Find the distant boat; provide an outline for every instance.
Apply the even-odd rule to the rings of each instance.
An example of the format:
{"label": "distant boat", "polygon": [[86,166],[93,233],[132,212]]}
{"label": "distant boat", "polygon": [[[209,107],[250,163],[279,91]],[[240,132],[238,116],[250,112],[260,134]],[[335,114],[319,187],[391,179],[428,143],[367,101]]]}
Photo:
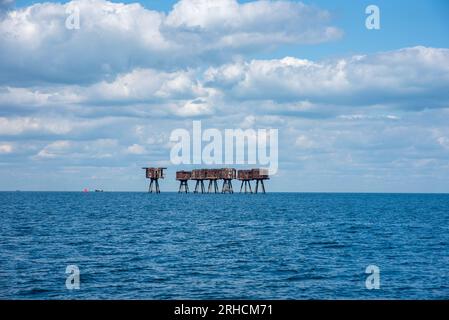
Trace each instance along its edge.
{"label": "distant boat", "polygon": [[95,192],[103,192],[103,190],[101,189],[95,189]]}

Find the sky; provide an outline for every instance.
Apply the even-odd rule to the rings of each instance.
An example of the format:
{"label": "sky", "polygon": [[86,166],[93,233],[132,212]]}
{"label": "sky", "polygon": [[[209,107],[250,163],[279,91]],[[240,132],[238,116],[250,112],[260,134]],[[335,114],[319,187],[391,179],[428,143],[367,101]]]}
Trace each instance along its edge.
{"label": "sky", "polygon": [[[192,120],[201,120],[203,128],[277,129],[279,133],[279,170],[266,185],[269,192],[449,192],[449,1],[423,1],[268,1],[202,0],[115,2],[101,0],[55,1],[51,2],[0,0],[0,190],[80,191],[85,188],[109,191],[144,191],[148,184],[141,168],[145,166],[167,166],[167,178],[160,183],[162,191],[176,191],[178,186],[174,178],[176,170],[202,167],[197,165],[174,166],[170,161],[170,133],[177,128],[192,129]],[[367,5],[377,5],[380,10],[380,30],[370,30],[365,27]],[[75,6],[80,12],[80,29],[66,28],[66,20]]]}

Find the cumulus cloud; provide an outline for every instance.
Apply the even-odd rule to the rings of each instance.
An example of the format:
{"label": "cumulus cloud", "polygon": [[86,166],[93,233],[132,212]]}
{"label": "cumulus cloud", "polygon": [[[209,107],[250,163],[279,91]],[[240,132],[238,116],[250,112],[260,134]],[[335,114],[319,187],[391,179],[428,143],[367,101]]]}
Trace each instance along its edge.
{"label": "cumulus cloud", "polygon": [[78,91],[80,96],[84,96],[84,102],[89,102],[94,103],[99,101],[103,103],[123,103],[127,104],[141,102],[158,102],[174,100],[186,100],[195,99],[201,97],[205,98],[214,94],[212,89],[205,88],[200,84],[196,78],[196,74],[192,71],[184,71],[166,72],[149,69],[136,69],[128,73],[119,75],[112,81],[104,81]]}
{"label": "cumulus cloud", "polygon": [[[253,103],[260,112],[278,113],[311,117],[330,116],[338,116],[349,119],[365,116],[350,108],[374,106],[400,108],[408,110],[419,110],[429,108],[445,108],[449,106],[449,54],[449,49],[415,47],[371,55],[350,57],[333,61],[313,61],[289,57],[281,59],[244,61],[225,64],[219,67],[182,69],[170,72],[152,69],[135,69],[127,73],[119,74],[110,80],[105,80],[89,85],[68,85],[24,87],[0,87],[0,104],[7,106],[33,106],[38,107],[79,105],[91,110],[88,106],[128,106],[128,114],[136,116],[152,115],[169,115],[181,117],[209,116],[217,112],[228,112],[233,109],[233,105],[244,103],[249,109]],[[394,121],[396,116],[385,109],[382,114],[369,116],[373,119],[381,117]],[[124,111],[109,109],[111,113]]]}
{"label": "cumulus cloud", "polygon": [[[165,68],[171,69],[194,64],[208,59],[212,62],[240,53],[255,50],[263,46],[274,46],[286,43],[306,43],[328,41],[336,38],[341,34],[338,29],[330,25],[329,13],[300,3],[263,1],[240,4],[235,0],[206,1],[192,0],[181,0],[168,14],[146,9],[139,4],[114,3],[103,0],[75,0],[64,4],[52,3],[37,4],[9,12],[0,22],[0,41],[2,48],[0,55],[0,82],[33,84],[43,82],[68,83],[81,83],[94,82],[139,68]],[[68,29],[65,22],[74,7],[80,10],[80,29]]]}
{"label": "cumulus cloud", "polygon": [[240,4],[235,0],[183,0],[176,4],[165,21],[163,30],[170,31],[170,35],[180,42],[190,42],[203,47],[203,50],[209,51],[215,49],[246,47],[284,43],[317,43],[337,39],[341,34],[340,30],[329,25],[330,16],[328,12],[300,3],[281,1],[258,1]]}
{"label": "cumulus cloud", "polygon": [[[169,46],[157,30],[163,18],[163,13],[147,10],[138,4],[127,5],[99,0],[79,0],[64,4],[52,3],[37,4],[10,12],[0,22],[0,41],[2,45],[1,57],[2,81],[37,82],[42,81],[64,83],[90,81],[126,70],[145,61],[155,63],[156,56],[167,50]],[[80,15],[80,29],[69,30],[64,23],[71,12],[67,9],[79,7]]]}
{"label": "cumulus cloud", "polygon": [[[77,0],[65,4],[47,3],[6,11],[0,22],[0,177],[11,177],[11,166],[21,167],[13,173],[22,175],[24,182],[28,173],[48,177],[55,171],[54,181],[78,181],[81,186],[91,178],[106,182],[130,180],[128,186],[135,189],[142,165],[168,165],[170,131],[177,128],[191,128],[191,119],[202,119],[204,127],[227,128],[279,128],[280,175],[291,178],[283,182],[298,181],[309,190],[317,190],[328,182],[353,181],[357,187],[364,177],[372,183],[384,178],[384,186],[392,179],[425,175],[433,178],[449,176],[449,130],[446,123],[449,116],[449,49],[420,47],[317,61],[291,57],[275,59],[246,58],[248,53],[261,52],[262,48],[287,44],[309,44],[337,39],[342,33],[331,25],[329,12],[292,1],[258,1],[239,3],[233,0],[182,0],[166,13],[146,9],[138,4],[122,4],[99,0]],[[69,30],[65,28],[66,9],[76,5],[80,7],[80,30]]]}
{"label": "cumulus cloud", "polygon": [[284,102],[301,101],[316,103],[338,105],[359,105],[394,104],[412,108],[448,107],[449,97],[449,49],[441,49],[421,47],[415,47],[395,51],[363,56],[355,56],[339,60],[318,62],[290,57],[271,60],[253,60],[249,62],[237,62],[218,67],[209,68],[205,74],[205,84],[211,86],[225,90],[234,98],[240,100],[271,100]]}
{"label": "cumulus cloud", "polygon": [[216,105],[221,98],[221,92],[213,88],[204,87],[197,78],[200,72],[194,70],[167,72],[150,69],[136,69],[128,73],[119,75],[110,81],[102,81],[88,86],[73,85],[43,86],[19,88],[6,86],[0,88],[0,105],[6,107],[1,111],[6,115],[16,115],[21,112],[46,112],[73,113],[76,107],[79,112],[93,116],[99,113],[104,114],[106,110],[109,116],[124,115],[138,117],[172,116],[179,117],[191,117],[211,115],[215,112]]}

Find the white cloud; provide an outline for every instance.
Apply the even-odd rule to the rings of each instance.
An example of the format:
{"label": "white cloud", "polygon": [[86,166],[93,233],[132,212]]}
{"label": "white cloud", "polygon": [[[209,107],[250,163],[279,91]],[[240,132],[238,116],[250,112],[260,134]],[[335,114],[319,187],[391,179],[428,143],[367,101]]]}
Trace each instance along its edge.
{"label": "white cloud", "polygon": [[[143,59],[150,63],[155,57],[168,49],[169,45],[163,38],[158,30],[163,18],[163,14],[158,12],[146,10],[138,4],[124,4],[108,2],[103,0],[79,0],[64,4],[50,3],[37,4],[21,9],[9,12],[6,18],[0,21],[0,40],[2,46],[0,67],[3,71],[4,80],[25,82],[32,74],[31,81],[73,82],[88,81],[126,70],[130,67],[130,59],[135,60],[134,64],[138,64]],[[80,11],[81,26],[79,30],[70,30],[65,27],[65,21],[68,16],[66,9],[74,6],[78,7]]]}
{"label": "white cloud", "polygon": [[126,149],[126,153],[138,155],[141,155],[147,153],[145,147],[138,144],[133,144]]}
{"label": "white cloud", "polygon": [[295,142],[295,146],[303,149],[307,149],[311,148],[315,146],[315,144],[311,139],[304,135],[301,135],[297,137]]}
{"label": "white cloud", "polygon": [[[11,107],[30,109],[38,111],[38,107],[43,109],[51,107],[60,111],[69,110],[75,106],[80,106],[85,111],[95,111],[95,105],[106,106],[110,105],[115,106],[135,107],[151,114],[169,114],[182,117],[208,115],[214,113],[213,106],[221,97],[220,91],[213,88],[204,87],[197,79],[199,72],[195,70],[167,72],[150,69],[136,69],[128,73],[119,75],[111,81],[103,81],[87,86],[71,85],[45,86],[24,88],[8,87],[0,87],[0,105]],[[114,111],[109,109],[110,115],[114,115]],[[123,109],[117,112],[122,113]]]}
{"label": "white cloud", "polygon": [[439,144],[443,147],[447,149],[449,149],[449,138],[442,136],[444,137],[439,137],[437,140]]}
{"label": "white cloud", "polygon": [[[300,3],[259,1],[241,4],[234,0],[207,1],[181,0],[169,14],[146,9],[138,4],[115,3],[102,0],[75,0],[64,4],[52,3],[38,4],[8,12],[5,18],[0,20],[0,41],[2,48],[0,52],[0,81],[19,84],[32,84],[45,82],[68,83],[79,83],[94,82],[139,68],[171,68],[190,65],[207,59],[211,61],[227,59],[235,54],[256,50],[260,46],[274,46],[285,43],[303,43],[327,41],[337,38],[340,32],[329,24],[329,13]],[[64,24],[68,16],[65,9],[77,6],[80,11],[80,29],[68,30]]]}
{"label": "white cloud", "polygon": [[204,99],[198,98],[200,99],[196,99],[190,100],[181,105],[172,105],[171,107],[173,114],[182,117],[191,117],[209,115],[213,114],[214,110],[214,105],[209,101]]}
{"label": "white cloud", "polygon": [[[315,61],[293,57],[246,60],[245,55],[283,44],[321,42],[338,38],[340,32],[330,25],[328,13],[296,2],[280,1],[263,1],[244,3],[233,1],[182,1],[168,14],[145,9],[141,5],[113,3],[101,0],[80,0],[65,4],[46,3],[8,12],[6,18],[0,20],[0,150],[2,169],[15,164],[43,176],[62,168],[80,168],[71,177],[77,179],[90,167],[90,174],[83,177],[101,177],[100,168],[117,168],[128,166],[128,171],[106,170],[107,179],[136,179],[144,160],[152,165],[167,164],[170,130],[183,127],[190,128],[192,118],[202,118],[205,127],[230,128],[279,128],[281,171],[292,181],[301,181],[301,186],[317,185],[329,177],[337,181],[356,175],[388,179],[416,174],[448,176],[449,133],[446,128],[449,108],[449,49],[419,47],[331,60]],[[81,30],[67,30],[64,25],[67,6],[75,4],[81,7]]]}
{"label": "white cloud", "polygon": [[73,124],[66,120],[62,120],[53,122],[47,119],[27,117],[14,118],[10,118],[0,117],[0,135],[18,135],[27,132],[45,132],[57,134],[64,134],[70,132],[73,128]]}
{"label": "white cloud", "polygon": [[399,120],[400,118],[399,116],[393,115],[387,114],[389,115],[379,115],[359,114],[354,114],[346,115],[347,114],[338,116],[338,118],[348,120],[363,120],[367,119],[372,120]]}
{"label": "white cloud", "polygon": [[166,100],[187,100],[212,94],[212,90],[202,87],[195,78],[196,74],[192,71],[184,71],[166,72],[149,69],[136,69],[128,73],[119,75],[112,81],[103,81],[84,89],[78,89],[79,94],[84,96],[84,102],[109,102],[116,103],[151,102]]}
{"label": "white cloud", "polygon": [[11,153],[13,150],[13,148],[11,144],[1,144],[0,142],[0,153],[5,153],[3,154]]}
{"label": "white cloud", "polygon": [[17,139],[72,139],[97,139],[111,134],[120,136],[130,123],[119,117],[101,117],[90,119],[72,117],[74,116],[48,115],[44,113],[36,116],[8,117],[0,117],[0,136]]}
{"label": "white cloud", "polygon": [[244,118],[244,120],[240,123],[240,127],[243,129],[253,128],[256,122],[256,117],[253,115],[249,115]]}
{"label": "white cloud", "polygon": [[70,104],[82,102],[82,99],[78,92],[69,87],[61,87],[55,88],[49,87],[29,88],[13,87],[7,86],[5,87],[0,87],[0,105],[8,106],[9,105],[34,106],[45,106],[61,104]]}
{"label": "white cloud", "polygon": [[114,154],[117,154],[118,141],[114,139],[95,139],[97,140],[83,141],[57,140],[48,144],[41,149],[33,158],[37,160],[48,159],[55,159],[57,158],[69,160],[80,159],[96,159],[94,160],[112,158]]}
{"label": "white cloud", "polygon": [[316,43],[336,39],[341,35],[341,31],[334,27],[328,26],[330,16],[328,12],[300,3],[285,1],[257,1],[241,4],[234,0],[183,0],[176,4],[165,21],[165,26],[176,29],[176,36],[188,40],[198,41],[198,35],[204,38],[214,40],[205,42],[201,41],[201,45],[205,45],[206,50],[219,48],[277,44],[278,43]]}
{"label": "white cloud", "polygon": [[36,156],[38,158],[54,158],[61,155],[66,154],[71,146],[71,142],[69,141],[56,141],[51,143],[46,146],[41,150],[40,150]]}
{"label": "white cloud", "polygon": [[245,100],[304,101],[315,103],[339,105],[405,104],[409,108],[447,107],[449,100],[449,49],[441,49],[421,47],[415,47],[395,51],[363,56],[356,56],[335,61],[316,62],[289,57],[281,59],[265,60],[253,60],[249,62],[239,62],[218,67],[213,67],[206,71],[204,76],[206,85],[222,89],[235,99]]}
{"label": "white cloud", "polygon": [[[85,106],[85,110],[90,110],[86,105],[104,105],[143,106],[137,115],[146,113],[172,115],[181,117],[198,116],[210,116],[218,111],[227,112],[236,104],[247,102],[258,104],[261,112],[288,114],[300,114],[316,117],[320,114],[328,116],[337,114],[346,119],[355,119],[368,116],[374,119],[383,118],[396,121],[398,117],[386,108],[381,115],[362,115],[351,111],[348,107],[365,107],[388,106],[414,110],[430,108],[444,108],[449,106],[449,66],[449,49],[415,47],[372,55],[351,57],[334,61],[313,61],[288,57],[282,59],[242,61],[204,70],[200,68],[174,71],[170,72],[137,68],[128,73],[120,74],[108,81],[104,80],[88,86],[72,85],[47,86],[26,88],[6,87],[0,88],[0,104],[11,106],[51,106],[62,108],[73,105]],[[267,104],[262,101],[270,101],[274,103]]]}

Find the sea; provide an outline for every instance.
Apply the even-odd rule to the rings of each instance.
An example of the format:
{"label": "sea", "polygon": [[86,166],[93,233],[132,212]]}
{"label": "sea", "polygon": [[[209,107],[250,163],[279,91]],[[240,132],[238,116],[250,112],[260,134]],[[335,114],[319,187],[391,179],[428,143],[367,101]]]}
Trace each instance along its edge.
{"label": "sea", "polygon": [[91,192],[0,192],[0,299],[449,299],[449,194],[290,193],[244,194],[207,194]]}

